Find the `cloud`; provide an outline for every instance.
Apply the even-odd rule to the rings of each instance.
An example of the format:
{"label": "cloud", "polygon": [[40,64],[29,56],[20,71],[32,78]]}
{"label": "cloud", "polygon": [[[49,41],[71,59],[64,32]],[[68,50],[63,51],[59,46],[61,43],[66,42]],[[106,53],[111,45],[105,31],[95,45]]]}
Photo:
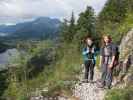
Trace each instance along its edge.
{"label": "cloud", "polygon": [[72,11],[74,11],[76,16],[78,16],[79,13],[85,10],[86,6],[89,5],[93,7],[97,13],[100,11],[104,4],[106,0],[0,0],[0,23],[7,23],[7,20],[10,23],[27,20],[35,18],[41,16],[46,16],[60,18],[64,18],[64,17],[68,18],[70,15]]}

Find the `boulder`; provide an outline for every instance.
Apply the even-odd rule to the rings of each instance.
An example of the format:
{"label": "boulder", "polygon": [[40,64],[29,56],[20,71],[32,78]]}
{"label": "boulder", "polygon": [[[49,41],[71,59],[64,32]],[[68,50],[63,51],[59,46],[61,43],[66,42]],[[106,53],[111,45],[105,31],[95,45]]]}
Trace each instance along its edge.
{"label": "boulder", "polygon": [[[133,29],[130,30],[126,35],[124,36],[123,39],[121,40],[121,44],[120,44],[120,60],[122,60],[124,61],[129,58],[130,55],[131,56],[131,55],[133,56]],[[132,59],[130,59],[132,62],[133,63],[133,57],[131,57]]]}
{"label": "boulder", "polygon": [[133,29],[131,29],[124,37],[123,35],[123,39],[121,41],[120,48],[119,46],[120,50],[120,61],[123,63],[119,66],[121,67],[121,72],[125,74],[124,75],[123,80],[127,83],[133,83]]}

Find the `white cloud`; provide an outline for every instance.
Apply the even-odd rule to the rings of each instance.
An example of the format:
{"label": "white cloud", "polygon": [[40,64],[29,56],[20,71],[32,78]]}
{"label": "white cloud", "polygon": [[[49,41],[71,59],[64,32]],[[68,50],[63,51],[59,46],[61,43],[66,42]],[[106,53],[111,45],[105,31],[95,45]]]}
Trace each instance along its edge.
{"label": "white cloud", "polygon": [[106,0],[0,0],[0,23],[7,23],[7,20],[9,23],[14,22],[21,21],[31,19],[40,16],[46,16],[60,18],[66,17],[67,19],[69,15],[70,17],[71,12],[74,11],[77,17],[79,13],[85,10],[86,6],[89,5],[93,7],[97,13],[100,11],[104,4]]}

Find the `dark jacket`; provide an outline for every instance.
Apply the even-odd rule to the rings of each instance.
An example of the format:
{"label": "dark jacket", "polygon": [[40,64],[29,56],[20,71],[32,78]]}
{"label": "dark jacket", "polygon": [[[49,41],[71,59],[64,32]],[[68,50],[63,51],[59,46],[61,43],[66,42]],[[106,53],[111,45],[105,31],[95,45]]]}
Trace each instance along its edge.
{"label": "dark jacket", "polygon": [[[97,52],[95,46],[93,46],[90,48],[91,47],[87,48],[87,46],[83,48],[82,53],[84,61],[89,61],[87,60],[92,59],[94,61],[94,65],[96,62],[96,58]],[[92,57],[91,58],[89,57],[91,53]]]}

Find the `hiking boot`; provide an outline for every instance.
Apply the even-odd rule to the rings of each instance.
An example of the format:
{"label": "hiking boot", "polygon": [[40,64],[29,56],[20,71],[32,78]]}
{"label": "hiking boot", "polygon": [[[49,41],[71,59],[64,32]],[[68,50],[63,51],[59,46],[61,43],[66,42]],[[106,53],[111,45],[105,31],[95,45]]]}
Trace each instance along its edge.
{"label": "hiking boot", "polygon": [[84,79],[83,81],[82,79],[82,83],[88,83],[89,82],[88,79]]}
{"label": "hiking boot", "polygon": [[89,83],[93,84],[95,82],[92,80],[90,80]]}
{"label": "hiking boot", "polygon": [[105,86],[105,85],[101,83],[96,85],[98,86],[96,87],[100,88],[104,88]]}
{"label": "hiking boot", "polygon": [[111,89],[111,86],[105,86],[104,89]]}

